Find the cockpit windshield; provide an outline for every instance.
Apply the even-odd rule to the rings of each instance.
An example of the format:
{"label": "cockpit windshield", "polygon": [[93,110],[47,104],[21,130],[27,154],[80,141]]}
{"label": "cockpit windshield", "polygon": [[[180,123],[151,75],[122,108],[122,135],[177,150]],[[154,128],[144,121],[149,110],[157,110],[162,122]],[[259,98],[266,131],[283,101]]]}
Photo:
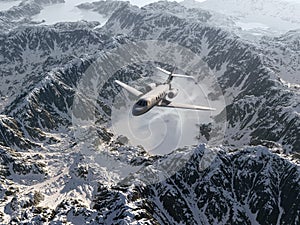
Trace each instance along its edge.
{"label": "cockpit windshield", "polygon": [[148,104],[148,102],[146,100],[140,99],[136,104],[140,106],[147,106]]}

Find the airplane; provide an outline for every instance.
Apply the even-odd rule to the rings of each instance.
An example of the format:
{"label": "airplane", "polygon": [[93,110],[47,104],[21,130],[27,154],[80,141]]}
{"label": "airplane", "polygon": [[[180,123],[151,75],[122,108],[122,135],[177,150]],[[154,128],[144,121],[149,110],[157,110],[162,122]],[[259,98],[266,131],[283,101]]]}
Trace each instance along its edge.
{"label": "airplane", "polygon": [[122,87],[130,93],[138,98],[138,99],[133,106],[132,111],[132,116],[139,116],[149,111],[154,107],[163,107],[176,108],[194,110],[214,111],[217,109],[204,106],[200,106],[194,105],[189,104],[175,103],[167,99],[167,97],[171,99],[175,98],[178,94],[179,90],[172,88],[171,83],[174,77],[186,78],[195,80],[194,77],[186,75],[176,74],[163,69],[159,67],[155,67],[160,71],[168,75],[167,80],[162,84],[157,85],[154,83],[149,84],[150,91],[146,93],[142,93],[142,92],[118,80],[115,80],[115,83]]}

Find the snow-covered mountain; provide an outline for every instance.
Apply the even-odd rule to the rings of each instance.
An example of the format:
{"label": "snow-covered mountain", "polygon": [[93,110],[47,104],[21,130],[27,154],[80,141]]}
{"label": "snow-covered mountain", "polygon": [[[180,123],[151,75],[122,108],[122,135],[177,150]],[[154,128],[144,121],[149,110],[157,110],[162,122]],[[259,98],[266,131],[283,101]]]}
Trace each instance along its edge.
{"label": "snow-covered mountain", "polygon": [[299,65],[300,55],[300,30],[293,30],[274,38],[264,37],[261,41],[262,46],[265,55],[267,56],[265,60],[269,67],[273,68],[281,79],[285,82],[292,87],[294,87],[299,90],[300,79],[299,74],[300,69]]}
{"label": "snow-covered mountain", "polygon": [[[62,223],[83,224],[298,224],[300,217],[299,193],[300,100],[297,76],[299,72],[297,61],[299,57],[298,32],[292,31],[278,37],[266,37],[255,45],[210,23],[216,14],[200,9],[188,9],[177,3],[159,2],[140,8],[125,3],[116,3],[119,7],[111,6],[112,2],[85,4],[92,10],[100,4],[107,7],[104,13],[112,14],[106,25],[100,28],[97,22],[61,23],[49,26],[42,25],[38,26],[28,25],[17,27],[13,24],[0,37],[0,73],[3,81],[0,85],[1,104],[0,131],[0,224],[58,224]],[[110,57],[118,59],[112,50],[125,44],[135,43],[142,40],[160,40],[179,44],[201,56],[215,75],[225,97],[227,108],[213,118],[215,124],[222,123],[225,115],[228,123],[222,146],[211,146],[203,144],[181,148],[162,156],[151,155],[140,146],[130,146],[126,137],[117,137],[107,125],[110,121],[112,103],[119,90],[113,83],[113,78],[125,81],[148,79],[153,72],[148,64],[132,64],[119,70],[99,91],[97,98],[95,122],[92,127],[97,142],[92,144],[88,135],[81,139],[77,137],[74,122],[74,100],[80,82],[91,65],[94,72],[100,74],[108,68],[93,67],[93,62],[108,58],[107,52],[110,51]],[[77,108],[76,110],[87,113],[90,108]],[[127,59],[138,57],[127,51]],[[220,97],[211,93],[211,99]],[[214,136],[208,130],[207,137]],[[207,78],[198,76],[199,81]]]}
{"label": "snow-covered mountain", "polygon": [[102,1],[95,1],[97,2],[87,3],[83,3],[78,5],[77,7],[81,9],[90,10],[92,10],[104,15],[109,16],[115,11],[119,9],[120,8],[125,7],[129,5],[129,2],[125,1],[108,1],[110,2]]}
{"label": "snow-covered mountain", "polygon": [[[261,47],[265,52],[266,48],[249,44],[236,36],[227,32],[208,25],[204,22],[194,22],[178,17],[173,14],[163,13],[159,10],[153,12],[149,15],[146,11],[128,7],[114,13],[103,28],[114,34],[125,32],[129,36],[144,40],[155,39],[178,43],[184,47],[191,48],[206,61],[214,73],[219,75],[218,80],[224,93],[228,103],[227,111],[227,119],[229,123],[225,137],[225,141],[227,144],[239,146],[256,142],[258,140],[274,141],[285,145],[286,151],[294,150],[298,151],[299,147],[299,113],[299,92],[290,89],[277,79],[288,77],[284,72],[279,70],[265,62],[272,60],[273,55],[266,57],[262,53]],[[161,9],[161,4],[169,4],[164,1],[156,5]],[[292,74],[300,72],[297,67]],[[291,124],[290,129],[286,131],[287,124]],[[281,118],[280,123],[278,123],[278,118]],[[186,8],[186,14],[190,13]],[[294,53],[297,60],[297,52]],[[277,51],[275,47],[273,51]],[[273,109],[270,111],[265,109]]]}
{"label": "snow-covered mountain", "polygon": [[[103,216],[103,223],[117,223],[124,219],[129,224],[139,221],[143,225],[147,220],[151,224],[273,224],[296,224],[299,218],[298,189],[295,180],[299,175],[299,171],[296,167],[269,153],[265,148],[246,148],[238,152],[228,154],[219,149],[219,154],[209,169],[201,171],[199,164],[203,155],[204,145],[195,149],[191,159],[184,168],[162,182],[150,185],[145,185],[149,179],[155,179],[156,174],[147,168],[143,171],[129,178],[117,188],[100,194],[96,201],[94,208],[101,211],[108,206],[113,208]],[[184,154],[192,149],[186,149],[176,154]],[[120,204],[114,204],[117,198]],[[291,193],[295,198],[288,197]],[[286,190],[290,191],[286,197]],[[122,202],[125,196],[126,201]],[[118,214],[112,212],[122,212]]]}
{"label": "snow-covered mountain", "polygon": [[[10,202],[5,208],[5,213],[10,212],[15,223],[32,223],[51,222],[51,224],[67,221],[71,223],[98,224],[201,224],[296,224],[299,219],[299,168],[292,164],[269,152],[268,148],[260,147],[247,148],[228,154],[222,149],[214,149],[218,154],[212,165],[207,169],[203,171],[199,166],[205,150],[205,146],[200,146],[195,149],[189,148],[176,152],[157,163],[153,162],[152,167],[146,167],[138,173],[129,177],[124,181],[112,186],[107,186],[97,175],[93,167],[89,165],[82,165],[82,160],[69,162],[71,171],[61,171],[59,175],[30,186],[33,190],[25,186],[17,187],[10,185],[10,189],[5,193]],[[151,179],[157,179],[156,169],[161,170],[164,166],[170,164],[170,160],[179,158],[192,152],[191,157],[183,169],[171,176],[166,175],[163,181],[151,185]],[[66,196],[57,202],[57,196]],[[26,193],[21,195],[14,195],[20,192]]]}
{"label": "snow-covered mountain", "polygon": [[31,23],[35,24],[37,22],[32,22],[31,19],[32,16],[37,14],[42,10],[45,5],[60,3],[64,3],[64,0],[24,0],[19,3],[19,4],[8,9],[3,11],[0,11],[0,27],[2,31],[7,31],[15,27],[17,27],[23,24],[26,24]]}
{"label": "snow-covered mountain", "polygon": [[[45,78],[47,72],[56,67],[62,66],[72,59],[88,53],[96,52],[109,37],[98,33],[92,29],[100,24],[96,22],[86,23],[88,22],[80,22],[78,23],[58,23],[52,27],[34,26],[24,27],[18,28],[6,34],[1,34],[1,55],[0,59],[1,63],[1,71],[3,82],[0,84],[1,88],[1,95],[2,99],[1,110],[8,105],[19,95],[21,95],[36,87],[39,82]],[[85,35],[90,36],[85,40],[81,39]]]}
{"label": "snow-covered mountain", "polygon": [[256,35],[263,34],[273,33],[275,34],[287,32],[288,30],[300,28],[300,3],[296,1],[270,0],[208,0],[201,2],[193,0],[184,0],[181,4],[189,8],[200,8],[214,11],[230,16],[235,19],[236,25],[244,30],[249,31]]}

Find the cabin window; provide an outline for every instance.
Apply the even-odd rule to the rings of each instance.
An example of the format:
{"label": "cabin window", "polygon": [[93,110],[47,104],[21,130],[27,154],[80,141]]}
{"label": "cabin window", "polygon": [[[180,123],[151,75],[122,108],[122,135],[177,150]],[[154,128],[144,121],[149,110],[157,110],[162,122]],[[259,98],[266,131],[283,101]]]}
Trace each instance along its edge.
{"label": "cabin window", "polygon": [[136,104],[140,106],[146,106],[150,103],[147,101],[142,99],[140,100],[136,103]]}
{"label": "cabin window", "polygon": [[140,106],[143,106],[143,100],[139,100],[136,104]]}

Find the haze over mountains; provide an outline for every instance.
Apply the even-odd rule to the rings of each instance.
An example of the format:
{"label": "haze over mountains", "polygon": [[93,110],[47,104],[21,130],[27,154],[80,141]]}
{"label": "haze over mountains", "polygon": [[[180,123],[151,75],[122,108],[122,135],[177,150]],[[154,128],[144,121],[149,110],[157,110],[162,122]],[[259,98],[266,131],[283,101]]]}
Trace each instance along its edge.
{"label": "haze over mountains", "polygon": [[[172,2],[162,2],[152,3],[140,8],[125,2],[108,1],[82,4],[77,7],[79,11],[84,10],[86,15],[100,15],[101,21],[92,21],[94,16],[87,16],[89,21],[68,22],[64,21],[54,24],[41,21],[43,9],[64,1],[48,0],[26,0],[12,8],[0,11],[0,73],[1,77],[0,90],[0,163],[0,224],[56,224],[68,222],[72,224],[297,224],[300,219],[300,176],[299,172],[300,136],[300,82],[299,78],[300,36],[297,3],[284,3],[284,9],[281,1],[252,1],[225,0],[221,1],[208,0],[197,4],[189,0],[182,3]],[[145,84],[154,80],[155,65],[170,69],[175,65],[164,60],[134,63],[120,69],[102,86],[97,87],[96,103],[92,108],[86,107],[91,102],[83,95],[78,104],[78,90],[84,81],[93,83],[96,75],[105,76],[108,66],[97,66],[111,57],[115,59],[111,64],[117,64],[120,57],[115,49],[134,45],[137,52],[150,47],[149,40],[172,43],[188,49],[201,58],[209,68],[207,75],[194,74],[200,84],[214,76],[219,88],[211,87],[207,97],[212,103],[224,97],[226,105],[206,122],[199,124],[198,138],[200,143],[169,150],[165,154],[151,155],[143,146],[133,145],[127,137],[116,134],[111,127],[111,115],[116,97],[122,94],[112,81],[117,78],[144,91]],[[267,24],[251,24],[251,29],[245,29],[244,23],[257,23],[250,20],[258,13],[268,18],[272,17],[292,26],[277,30]],[[93,109],[93,123],[80,127],[80,115],[89,115],[89,109]],[[225,123],[221,144],[214,146],[210,140],[214,138]],[[126,59],[140,57],[135,52],[127,51]],[[94,70],[93,76],[85,78],[89,69]],[[177,53],[169,51],[169,59],[174,59]],[[143,49],[136,43],[143,43]]]}
{"label": "haze over mountains", "polygon": [[219,1],[209,0],[203,2],[199,2],[192,0],[186,0],[181,3],[187,7],[198,7],[204,9],[216,11],[216,12],[227,15],[232,18],[236,26],[240,28],[242,32],[246,31],[250,33],[254,36],[268,35],[272,34],[277,35],[282,34],[290,30],[295,29],[299,29],[300,21],[299,17],[300,9],[300,2],[298,1],[269,0],[265,1],[257,1],[247,0],[243,1],[235,0],[223,0]]}

